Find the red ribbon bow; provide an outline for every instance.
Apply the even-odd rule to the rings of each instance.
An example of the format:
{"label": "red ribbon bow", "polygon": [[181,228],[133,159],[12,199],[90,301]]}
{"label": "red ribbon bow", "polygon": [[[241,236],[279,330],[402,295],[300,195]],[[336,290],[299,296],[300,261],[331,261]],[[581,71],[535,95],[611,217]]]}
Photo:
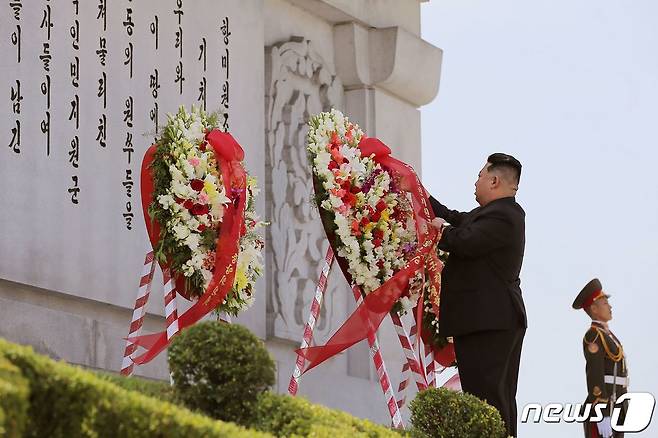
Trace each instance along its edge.
{"label": "red ribbon bow", "polygon": [[[246,173],[241,163],[244,158],[244,150],[230,134],[213,129],[206,137],[218,160],[227,196],[232,200],[224,209],[221,226],[216,243],[217,248],[213,276],[205,292],[178,320],[180,330],[193,324],[221,304],[233,285],[239,248],[239,238],[244,225],[244,214],[246,203]],[[152,145],[147,151],[143,160],[141,170],[141,193],[143,213],[151,243],[155,250],[160,237],[160,224],[152,220],[148,213],[148,207],[153,200],[153,179],[150,169],[156,150],[156,145]],[[168,342],[166,330],[159,333],[128,338],[132,342],[148,350],[132,361],[137,364],[147,363],[167,347]],[[176,279],[177,291],[186,297],[184,276],[178,275]]]}

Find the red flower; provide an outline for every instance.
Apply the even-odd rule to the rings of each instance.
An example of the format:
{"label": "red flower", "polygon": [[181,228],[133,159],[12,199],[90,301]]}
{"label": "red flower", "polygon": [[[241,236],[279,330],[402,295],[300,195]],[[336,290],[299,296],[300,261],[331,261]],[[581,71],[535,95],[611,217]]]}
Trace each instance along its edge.
{"label": "red flower", "polygon": [[199,148],[202,152],[206,150],[206,143],[204,142],[205,143],[201,143],[199,147]]}
{"label": "red flower", "polygon": [[362,218],[360,223],[362,227],[364,227],[370,222],[368,218],[366,217],[364,217]]}
{"label": "red flower", "polygon": [[375,239],[379,239],[381,241],[383,238],[383,234],[385,233],[379,229],[375,229],[373,232],[373,236]]}
{"label": "red flower", "polygon": [[378,222],[380,219],[381,215],[382,214],[378,211],[371,215],[371,220],[374,222]]}
{"label": "red flower", "polygon": [[332,162],[331,160],[328,166],[328,169],[333,171],[334,170],[339,168],[339,166],[336,162],[332,160]]}
{"label": "red flower", "polygon": [[182,205],[184,202],[184,200],[176,196],[175,198],[175,202],[180,205]]}
{"label": "red flower", "polygon": [[331,140],[331,144],[334,145],[338,146],[342,144],[342,143],[338,135],[337,136],[337,132],[334,132],[332,135]]}
{"label": "red flower", "polygon": [[183,205],[186,209],[191,210],[195,204],[194,203],[193,201],[188,199],[184,201]]}
{"label": "red flower", "polygon": [[387,204],[382,200],[381,200],[377,203],[376,208],[378,212],[380,212],[387,208]]}
{"label": "red flower", "polygon": [[351,193],[356,194],[363,192],[361,190],[361,189],[356,186],[352,186],[351,190],[350,188]]}
{"label": "red flower", "polygon": [[342,199],[344,203],[352,207],[356,205],[357,200],[356,196],[352,193],[350,192],[346,192]]}
{"label": "red flower", "polygon": [[190,183],[191,188],[196,191],[199,192],[203,189],[204,185],[204,181],[203,181],[199,179],[193,179]]}
{"label": "red flower", "polygon": [[359,236],[362,234],[359,228],[359,222],[355,220],[353,220],[351,226],[352,231],[354,235],[358,237]]}
{"label": "red flower", "polygon": [[381,246],[382,242],[382,239],[376,239],[378,238],[374,239],[373,238],[373,243],[376,248]]}
{"label": "red flower", "polygon": [[197,230],[200,232],[206,231],[204,230],[207,228],[205,224],[201,224],[199,225]]}
{"label": "red flower", "polygon": [[332,157],[339,165],[343,163],[345,160],[339,149],[338,145],[332,143],[329,148],[329,151]]}
{"label": "red flower", "polygon": [[203,215],[208,214],[210,209],[208,205],[194,204],[190,210],[191,213],[198,216],[199,215]]}
{"label": "red flower", "polygon": [[384,268],[384,260],[381,260],[381,259],[377,261],[377,265],[380,270]]}

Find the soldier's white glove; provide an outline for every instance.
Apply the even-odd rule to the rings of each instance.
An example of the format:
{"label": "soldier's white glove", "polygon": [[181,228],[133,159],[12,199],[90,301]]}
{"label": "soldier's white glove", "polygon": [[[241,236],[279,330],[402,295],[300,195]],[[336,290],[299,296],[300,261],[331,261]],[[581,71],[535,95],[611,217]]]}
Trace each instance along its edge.
{"label": "soldier's white glove", "polygon": [[604,417],[603,420],[598,423],[597,422],[597,427],[599,434],[602,438],[611,438],[613,434],[613,433],[611,425],[611,418],[609,417]]}

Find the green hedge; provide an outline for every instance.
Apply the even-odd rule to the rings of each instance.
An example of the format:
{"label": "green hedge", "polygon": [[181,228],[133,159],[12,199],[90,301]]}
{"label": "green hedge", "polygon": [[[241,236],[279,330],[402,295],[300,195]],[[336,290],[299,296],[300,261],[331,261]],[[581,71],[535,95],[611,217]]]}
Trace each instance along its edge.
{"label": "green hedge", "polygon": [[124,389],[137,392],[144,395],[163,401],[177,404],[177,400],[175,399],[173,387],[166,381],[148,379],[136,376],[127,377],[114,373],[103,371],[93,371],[101,379],[112,383]]}
{"label": "green hedge", "polygon": [[[28,347],[17,346],[0,339],[0,436],[12,438],[17,437],[136,437],[263,437],[274,436],[283,437],[350,438],[369,437],[399,438],[398,432],[352,416],[344,412],[313,404],[302,398],[274,394],[267,392],[260,395],[247,425],[254,430],[247,430],[231,423],[224,423],[192,412],[181,406],[144,395],[149,394],[164,400],[172,400],[171,388],[165,383],[108,375],[98,376],[93,373],[36,354]],[[497,410],[471,395],[457,393],[443,389],[429,389],[418,394],[410,406],[412,413],[412,436],[451,438],[502,438],[506,436],[503,423]]]}
{"label": "green hedge", "polygon": [[339,410],[333,410],[319,405],[313,404],[303,398],[269,393],[265,393],[260,396],[254,417],[254,421],[250,424],[252,428],[263,431],[267,431],[276,436],[283,437],[302,437],[333,438],[341,436],[348,437],[381,437],[400,438],[399,434],[382,426],[376,425],[367,420],[359,419]]}
{"label": "green hedge", "polygon": [[0,355],[0,436],[10,438],[21,437],[23,433],[27,419],[28,399],[29,389],[27,381],[22,376],[19,369],[6,359]]}
{"label": "green hedge", "polygon": [[472,395],[465,393],[459,393],[442,388],[433,388],[420,392],[410,404],[412,428],[412,435],[416,437],[449,438],[503,438],[507,436],[504,424],[497,409],[489,405]]}
{"label": "green hedge", "polygon": [[[29,395],[24,436],[33,437],[113,437],[173,437],[266,437],[272,435],[254,431],[249,431],[230,423],[222,423],[192,412],[182,407],[153,399],[133,391],[125,390],[90,373],[36,354],[30,348],[14,345],[0,339],[0,357],[4,356],[18,369],[29,382]],[[20,417],[20,411],[8,411],[4,405],[4,424],[9,436],[20,436],[20,421],[14,426],[11,419]],[[5,367],[11,374],[13,367]],[[28,393],[23,392],[23,401]]]}

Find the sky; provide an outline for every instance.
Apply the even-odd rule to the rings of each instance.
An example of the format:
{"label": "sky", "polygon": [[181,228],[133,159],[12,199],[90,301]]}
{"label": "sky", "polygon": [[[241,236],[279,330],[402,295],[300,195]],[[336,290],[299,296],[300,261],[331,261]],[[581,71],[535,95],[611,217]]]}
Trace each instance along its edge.
{"label": "sky", "polygon": [[[526,210],[526,251],[521,277],[529,324],[523,348],[517,400],[520,413],[527,403],[583,403],[587,393],[581,340],[590,323],[586,313],[571,309],[572,300],[590,279],[599,277],[614,309],[610,327],[622,342],[627,356],[631,391],[650,392],[658,398],[658,215],[658,25],[658,3],[653,0],[540,0],[433,0],[422,4],[422,37],[444,51],[439,94],[433,102],[422,108],[423,181],[428,190],[450,208],[467,211],[477,206],[473,194],[477,174],[491,152],[510,152],[524,164],[517,200]],[[519,425],[519,437],[582,437],[582,426],[572,424],[540,424]],[[656,412],[649,429],[626,437],[658,437],[658,416]]]}

